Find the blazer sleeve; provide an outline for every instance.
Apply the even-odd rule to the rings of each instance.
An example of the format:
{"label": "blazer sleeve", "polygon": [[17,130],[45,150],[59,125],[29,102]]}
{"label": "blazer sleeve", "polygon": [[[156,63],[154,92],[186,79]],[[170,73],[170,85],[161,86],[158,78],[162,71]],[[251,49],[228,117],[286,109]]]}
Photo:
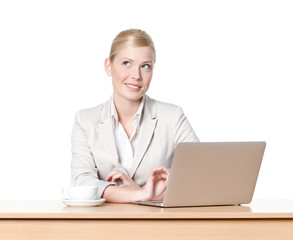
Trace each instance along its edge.
{"label": "blazer sleeve", "polygon": [[178,143],[183,142],[199,142],[199,138],[196,135],[188,120],[184,114],[182,109],[181,107],[177,107],[175,114],[176,117],[173,119],[175,120],[174,125],[174,141],[175,147]]}
{"label": "blazer sleeve", "polygon": [[117,185],[113,182],[109,182],[98,179],[98,170],[95,164],[91,150],[88,144],[88,136],[86,132],[82,126],[81,115],[80,117],[80,111],[76,113],[75,120],[72,132],[72,149],[71,172],[71,186],[82,186],[87,185],[91,186],[93,185],[98,186],[98,197],[101,197],[106,187],[110,185]]}

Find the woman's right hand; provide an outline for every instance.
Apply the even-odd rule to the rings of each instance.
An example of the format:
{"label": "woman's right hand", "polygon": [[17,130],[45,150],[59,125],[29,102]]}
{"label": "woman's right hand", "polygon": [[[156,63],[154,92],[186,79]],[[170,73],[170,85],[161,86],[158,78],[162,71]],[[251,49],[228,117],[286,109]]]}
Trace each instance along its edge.
{"label": "woman's right hand", "polygon": [[116,180],[120,180],[122,181],[122,185],[119,186],[122,187],[126,187],[139,190],[142,188],[136,184],[127,174],[118,170],[114,170],[110,172],[105,179],[106,181],[115,182]]}
{"label": "woman's right hand", "polygon": [[170,172],[166,167],[162,166],[161,167],[153,168],[150,173],[146,183],[143,190],[145,198],[144,200],[151,200],[157,198],[163,194],[166,188]]}

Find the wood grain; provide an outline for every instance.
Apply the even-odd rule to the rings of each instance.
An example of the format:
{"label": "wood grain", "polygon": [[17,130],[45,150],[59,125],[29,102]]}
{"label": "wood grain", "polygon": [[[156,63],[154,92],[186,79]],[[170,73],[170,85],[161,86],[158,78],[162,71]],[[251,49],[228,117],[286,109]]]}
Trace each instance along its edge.
{"label": "wood grain", "polygon": [[171,240],[176,239],[207,239],[211,240],[218,239],[232,240],[255,239],[264,239],[268,240],[275,239],[293,239],[293,200],[261,200],[245,206],[222,206],[204,207],[174,208],[166,209],[129,204],[113,204],[107,203],[97,207],[67,207],[60,201],[0,201],[0,240],[35,239],[49,240],[54,239],[100,239],[104,240],[111,239],[126,240],[166,239]]}
{"label": "wood grain", "polygon": [[293,232],[293,221],[287,220],[261,220],[53,220],[0,220],[0,239],[10,240],[21,239],[25,240],[42,239],[44,240],[67,239],[75,240],[80,239],[101,239],[105,240],[110,239],[146,240],[153,239],[167,240],[177,239],[224,239],[228,240],[247,239],[264,239],[268,240],[283,239],[288,239],[292,240]]}
{"label": "wood grain", "polygon": [[11,219],[81,219],[151,219],[223,219],[241,219],[274,218],[293,219],[293,200],[263,200],[254,202],[250,205],[236,206],[223,206],[201,207],[167,208],[166,209],[155,207],[142,206],[133,204],[113,204],[107,203],[97,207],[66,207],[61,201],[57,200],[55,201],[0,201],[0,218]]}

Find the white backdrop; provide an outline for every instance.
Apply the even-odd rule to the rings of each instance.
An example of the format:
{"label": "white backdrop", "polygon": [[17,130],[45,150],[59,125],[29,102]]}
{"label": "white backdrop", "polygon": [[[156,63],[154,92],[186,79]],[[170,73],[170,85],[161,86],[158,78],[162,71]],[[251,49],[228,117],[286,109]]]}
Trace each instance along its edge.
{"label": "white backdrop", "polygon": [[158,100],[169,102],[182,106],[185,113],[201,141],[235,141],[266,140],[267,146],[255,193],[255,198],[293,198],[293,149],[293,118],[292,109],[293,97],[291,84],[293,77],[293,5],[292,1],[277,0],[273,1],[246,0],[242,1],[194,1],[190,0],[172,1],[147,0],[101,1],[28,0],[24,1],[2,0],[0,4],[0,148],[0,199],[62,199],[61,189],[70,183],[71,135],[75,112],[79,109],[96,106],[109,98],[112,92],[111,79],[107,77],[104,71],[104,60],[108,55],[112,39],[122,30],[130,28],[140,28],[146,30],[154,39],[157,51],[157,61],[153,78],[148,95]]}

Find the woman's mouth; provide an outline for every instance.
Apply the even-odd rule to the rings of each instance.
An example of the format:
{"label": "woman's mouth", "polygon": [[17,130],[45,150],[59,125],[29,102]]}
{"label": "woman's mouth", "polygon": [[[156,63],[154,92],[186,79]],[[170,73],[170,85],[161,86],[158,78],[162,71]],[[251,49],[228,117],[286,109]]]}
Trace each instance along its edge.
{"label": "woman's mouth", "polygon": [[125,83],[125,84],[128,88],[132,90],[137,91],[141,88],[141,86],[133,84]]}

